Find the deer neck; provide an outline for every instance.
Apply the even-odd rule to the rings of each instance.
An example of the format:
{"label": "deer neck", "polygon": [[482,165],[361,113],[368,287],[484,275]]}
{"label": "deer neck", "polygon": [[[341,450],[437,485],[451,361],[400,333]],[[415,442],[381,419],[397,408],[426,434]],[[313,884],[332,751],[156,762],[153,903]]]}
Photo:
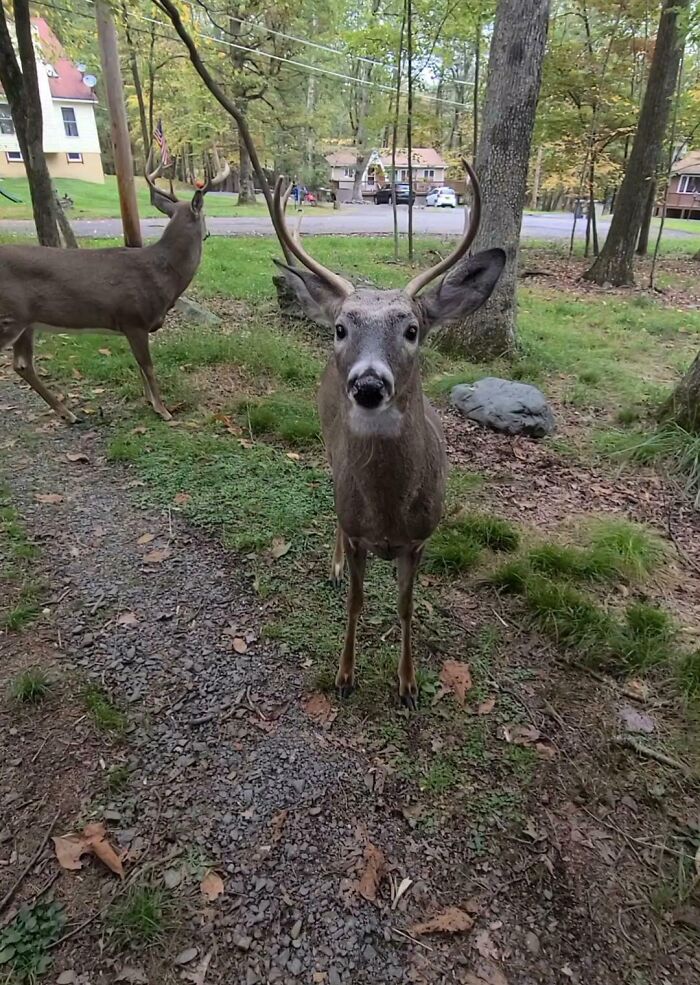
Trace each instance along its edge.
{"label": "deer neck", "polygon": [[355,461],[362,461],[363,452],[368,452],[370,463],[367,469],[387,474],[421,470],[424,449],[431,436],[426,415],[420,377],[417,373],[410,385],[379,418],[370,414],[365,417],[347,401],[343,401],[344,428],[349,449]]}
{"label": "deer neck", "polygon": [[155,246],[165,259],[171,271],[177,278],[179,291],[185,290],[194,276],[201,261],[202,249],[202,240],[200,231],[198,227],[184,228],[176,215],[167,225],[161,238]]}

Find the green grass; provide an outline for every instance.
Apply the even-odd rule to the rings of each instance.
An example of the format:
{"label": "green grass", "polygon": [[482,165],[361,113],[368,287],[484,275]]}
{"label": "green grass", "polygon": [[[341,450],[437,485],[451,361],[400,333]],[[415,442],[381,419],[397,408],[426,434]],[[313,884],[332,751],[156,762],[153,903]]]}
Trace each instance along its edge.
{"label": "green grass", "polygon": [[443,522],[431,539],[426,550],[425,566],[427,570],[445,574],[454,574],[470,570],[480,558],[484,549],[502,552],[511,552],[517,549],[519,542],[519,534],[513,525],[497,517],[478,514],[464,514]]}
{"label": "green grass", "polygon": [[105,785],[110,793],[115,794],[123,791],[128,784],[130,778],[131,772],[129,768],[126,764],[120,764],[110,767],[105,776]]}
{"label": "green grass", "polygon": [[116,936],[123,944],[131,946],[155,944],[173,927],[175,920],[175,904],[170,894],[160,887],[144,884],[130,886],[124,896],[118,899],[108,912],[108,921],[114,930]]}
{"label": "green grass", "polygon": [[239,416],[243,424],[247,426],[253,435],[272,435],[294,446],[301,446],[318,443],[320,439],[320,425],[315,404],[306,398],[290,393],[279,392],[266,397],[245,400],[241,404]]}
{"label": "green grass", "polygon": [[65,912],[59,903],[39,901],[30,906],[23,905],[13,919],[0,932],[0,980],[10,983],[19,982],[33,984],[49,970],[52,963],[51,946],[59,939],[66,920]]}
{"label": "green grass", "polygon": [[112,734],[116,736],[122,736],[126,731],[128,724],[128,720],[124,712],[117,708],[102,689],[94,684],[90,684],[83,690],[83,699],[86,709],[98,731]]}
{"label": "green grass", "polygon": [[34,562],[38,553],[34,544],[29,540],[19,514],[11,502],[7,488],[0,483],[0,630],[18,631],[35,620],[40,611],[38,597],[40,586],[36,578]]}
{"label": "green grass", "polygon": [[37,704],[43,701],[51,691],[51,681],[49,676],[42,668],[29,668],[21,673],[14,681],[11,686],[11,694],[14,700],[24,704]]}
{"label": "green grass", "polygon": [[598,436],[597,447],[599,451],[615,459],[634,462],[643,465],[664,464],[671,469],[673,474],[679,475],[684,478],[687,492],[693,499],[696,508],[700,507],[700,434],[691,433],[674,424],[668,424],[650,433],[605,433]]}

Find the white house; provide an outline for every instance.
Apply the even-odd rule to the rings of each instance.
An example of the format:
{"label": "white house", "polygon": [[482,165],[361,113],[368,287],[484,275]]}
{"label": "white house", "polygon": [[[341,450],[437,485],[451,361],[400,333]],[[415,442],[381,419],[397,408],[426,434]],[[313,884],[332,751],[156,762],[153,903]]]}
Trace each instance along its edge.
{"label": "white house", "polygon": [[[92,88],[85,80],[94,84],[94,79],[84,75],[65,55],[60,43],[44,19],[36,17],[32,19],[43,122],[43,146],[50,173],[54,177],[70,177],[103,184],[104,178],[95,115],[96,97]],[[25,174],[22,158],[8,104],[0,87],[0,177],[19,177]]]}
{"label": "white house", "polygon": [[[425,194],[431,187],[444,185],[447,165],[438,152],[432,148],[412,148],[413,187],[417,195]],[[330,184],[339,201],[348,201],[351,197],[356,168],[356,153],[351,149],[344,149],[329,154],[325,158],[331,169]],[[391,149],[373,150],[362,178],[362,193],[364,197],[372,197],[377,189],[392,182]],[[397,149],[396,158],[397,182],[406,182],[408,178],[408,160],[407,149]]]}

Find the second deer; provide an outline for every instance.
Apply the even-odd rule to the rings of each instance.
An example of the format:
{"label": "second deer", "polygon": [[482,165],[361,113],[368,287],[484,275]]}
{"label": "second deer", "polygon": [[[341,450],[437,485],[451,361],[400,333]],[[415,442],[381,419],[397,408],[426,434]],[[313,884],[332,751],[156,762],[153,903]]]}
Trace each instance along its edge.
{"label": "second deer", "polygon": [[[411,639],[414,582],[425,545],[440,521],[443,512],[447,466],[444,436],[440,420],[422,391],[419,357],[420,346],[434,326],[463,317],[479,308],[491,294],[505,265],[505,252],[494,248],[463,260],[476,234],[480,220],[481,202],[478,181],[468,163],[463,162],[472,182],[474,202],[470,224],[455,249],[434,267],[415,276],[403,290],[375,290],[357,287],[313,259],[286,226],[281,178],[275,189],[275,224],[281,241],[304,267],[278,263],[305,313],[313,320],[330,327],[334,334],[334,348],[321,381],[318,401],[322,430],[333,478],[337,525],[331,577],[339,583],[347,560],[350,575],[347,628],[335,684],[343,698],[355,688],[355,647],[357,623],[363,606],[363,585],[368,552],[397,563],[398,605],[402,636],[398,673],[400,702],[415,710],[418,694]],[[428,291],[423,288],[442,275],[440,282]]]}

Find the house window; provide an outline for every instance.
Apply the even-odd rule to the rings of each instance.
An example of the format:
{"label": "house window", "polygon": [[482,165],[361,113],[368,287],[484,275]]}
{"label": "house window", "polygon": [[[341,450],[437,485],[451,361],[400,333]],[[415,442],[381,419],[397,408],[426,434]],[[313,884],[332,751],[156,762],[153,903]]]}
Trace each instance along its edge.
{"label": "house window", "polygon": [[424,169],[423,174],[424,179],[428,180],[430,179],[434,179],[435,175],[434,169]]}
{"label": "house window", "polygon": [[345,167],[343,173],[344,177],[349,178],[354,178],[356,169],[351,167]]}
{"label": "house window", "polygon": [[66,155],[68,163],[83,163],[83,158],[82,153],[78,152],[68,152]]}
{"label": "house window", "polygon": [[23,159],[21,151],[7,151],[6,154],[7,161],[11,163],[22,163]]}
{"label": "house window", "polygon": [[678,191],[681,193],[700,193],[700,176],[690,175],[682,175],[680,181]]}
{"label": "house window", "polygon": [[11,135],[15,134],[15,129],[9,107],[7,104],[0,104],[0,134]]}
{"label": "house window", "polygon": [[61,110],[63,119],[65,134],[69,137],[78,137],[78,128],[74,108],[70,107],[62,107]]}
{"label": "house window", "polygon": [[407,181],[408,177],[408,169],[401,169],[400,172],[400,181],[404,182]]}

